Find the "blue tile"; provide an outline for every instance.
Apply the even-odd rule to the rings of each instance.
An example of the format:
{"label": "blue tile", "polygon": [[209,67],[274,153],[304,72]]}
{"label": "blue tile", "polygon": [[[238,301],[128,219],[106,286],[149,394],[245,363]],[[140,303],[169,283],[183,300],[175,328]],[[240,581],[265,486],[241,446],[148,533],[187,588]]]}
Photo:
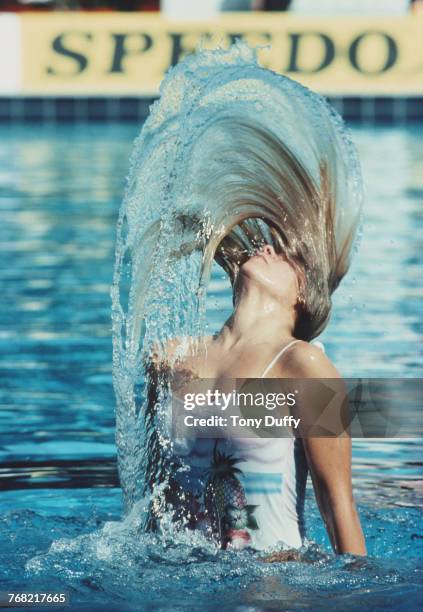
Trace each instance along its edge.
{"label": "blue tile", "polygon": [[393,123],[396,117],[395,100],[391,97],[374,97],[374,117],[376,122],[381,123]]}
{"label": "blue tile", "polygon": [[96,121],[104,121],[109,119],[108,106],[108,99],[104,97],[94,97],[92,98],[87,98],[86,111],[87,114],[86,119]]}
{"label": "blue tile", "polygon": [[73,122],[76,120],[77,102],[74,98],[68,97],[64,97],[62,98],[56,98],[54,101],[54,112],[55,120],[59,122]]}
{"label": "blue tile", "polygon": [[119,98],[118,111],[118,115],[117,119],[124,120],[133,121],[137,121],[140,119],[139,114],[139,99],[134,97]]}
{"label": "blue tile", "polygon": [[423,97],[415,97],[406,99],[406,117],[408,121],[414,121],[423,119]]}
{"label": "blue tile", "polygon": [[0,121],[3,122],[9,122],[11,117],[11,106],[12,102],[10,98],[0,98]]}
{"label": "blue tile", "polygon": [[[59,97],[6,97],[0,98],[0,123],[41,122],[47,123],[57,122],[112,121],[142,122],[148,115],[150,106],[156,98],[145,98],[124,96],[120,97]],[[334,96],[327,99],[346,121],[354,122],[379,123],[402,123],[406,121],[423,121],[423,97],[396,98],[388,96],[362,97],[355,96]]]}
{"label": "blue tile", "polygon": [[44,105],[45,101],[43,98],[25,97],[23,100],[23,121],[26,123],[30,123],[34,122],[39,123],[43,123],[45,119],[44,112]]}
{"label": "blue tile", "polygon": [[343,97],[343,116],[345,120],[354,121],[361,120],[363,115],[362,110],[363,99],[360,97]]}

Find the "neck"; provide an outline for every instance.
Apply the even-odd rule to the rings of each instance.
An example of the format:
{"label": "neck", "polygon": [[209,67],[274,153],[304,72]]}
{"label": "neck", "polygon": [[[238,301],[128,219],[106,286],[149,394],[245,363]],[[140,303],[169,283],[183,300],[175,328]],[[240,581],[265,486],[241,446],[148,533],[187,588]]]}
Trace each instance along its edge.
{"label": "neck", "polygon": [[287,306],[282,305],[280,301],[262,293],[244,289],[234,311],[221,330],[218,338],[228,349],[237,345],[245,345],[259,343],[279,344],[285,340],[288,342],[294,338],[293,333],[295,321],[293,310]]}

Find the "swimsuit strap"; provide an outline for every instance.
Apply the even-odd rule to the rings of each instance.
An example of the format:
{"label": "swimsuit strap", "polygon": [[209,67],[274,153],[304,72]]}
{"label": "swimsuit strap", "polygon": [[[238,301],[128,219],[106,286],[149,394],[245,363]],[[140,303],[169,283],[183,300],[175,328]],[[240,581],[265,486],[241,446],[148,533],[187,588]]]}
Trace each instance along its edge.
{"label": "swimsuit strap", "polygon": [[287,344],[284,348],[280,350],[274,358],[265,369],[261,376],[262,379],[267,373],[275,364],[287,349],[297,342],[301,341],[297,339],[296,339]]}

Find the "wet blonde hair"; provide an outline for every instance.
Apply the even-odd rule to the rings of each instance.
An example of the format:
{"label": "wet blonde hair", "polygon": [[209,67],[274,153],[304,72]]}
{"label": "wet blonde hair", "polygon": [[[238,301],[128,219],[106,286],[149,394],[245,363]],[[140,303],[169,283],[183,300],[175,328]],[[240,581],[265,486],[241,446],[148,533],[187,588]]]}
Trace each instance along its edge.
{"label": "wet blonde hair", "polygon": [[150,369],[153,354],[159,357],[152,361],[172,365],[192,352],[207,332],[205,299],[213,260],[223,266],[234,284],[240,266],[254,248],[269,241],[297,267],[303,304],[299,304],[295,336],[308,340],[318,336],[329,320],[332,293],[348,269],[353,240],[361,208],[361,175],[356,152],[339,116],[324,99],[294,81],[259,65],[256,50],[239,40],[228,49],[200,50],[170,69],[160,87],[160,95],[152,107],[133,148],[126,190],[117,225],[116,255],[112,291],[113,359],[113,381],[117,400],[116,411],[118,458],[126,509],[145,495],[151,474],[165,477],[173,465],[165,445],[168,408],[166,373],[155,381]]}
{"label": "wet blonde hair", "polygon": [[359,211],[347,222],[338,223],[336,175],[337,162],[335,149],[331,158],[320,159],[318,180],[314,179],[291,150],[272,132],[265,127],[232,117],[220,117],[218,121],[220,129],[224,130],[226,144],[219,150],[220,162],[207,170],[202,187],[209,192],[213,202],[212,224],[200,233],[204,241],[203,278],[208,277],[213,259],[228,273],[233,286],[240,267],[259,245],[270,242],[278,253],[283,253],[298,272],[300,291],[294,335],[298,338],[309,341],[319,335],[328,323],[331,311],[331,296],[348,270],[354,238],[359,220]]}

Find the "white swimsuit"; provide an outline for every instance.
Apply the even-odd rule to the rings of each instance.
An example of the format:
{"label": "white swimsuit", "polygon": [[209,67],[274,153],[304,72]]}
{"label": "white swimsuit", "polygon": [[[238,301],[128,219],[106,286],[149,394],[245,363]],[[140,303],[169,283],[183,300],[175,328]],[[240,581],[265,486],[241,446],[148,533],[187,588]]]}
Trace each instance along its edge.
{"label": "white swimsuit", "polygon": [[[200,438],[174,440],[174,450],[185,467],[177,478],[189,498],[192,515],[197,517],[193,524],[194,528],[208,529],[218,533],[218,539],[222,547],[242,548],[246,546],[259,550],[282,544],[296,548],[301,547],[304,534],[303,510],[308,469],[301,440],[293,437],[285,438],[255,438],[208,439]],[[297,340],[293,340],[279,352],[264,370],[260,378],[264,378],[278,360]]]}

